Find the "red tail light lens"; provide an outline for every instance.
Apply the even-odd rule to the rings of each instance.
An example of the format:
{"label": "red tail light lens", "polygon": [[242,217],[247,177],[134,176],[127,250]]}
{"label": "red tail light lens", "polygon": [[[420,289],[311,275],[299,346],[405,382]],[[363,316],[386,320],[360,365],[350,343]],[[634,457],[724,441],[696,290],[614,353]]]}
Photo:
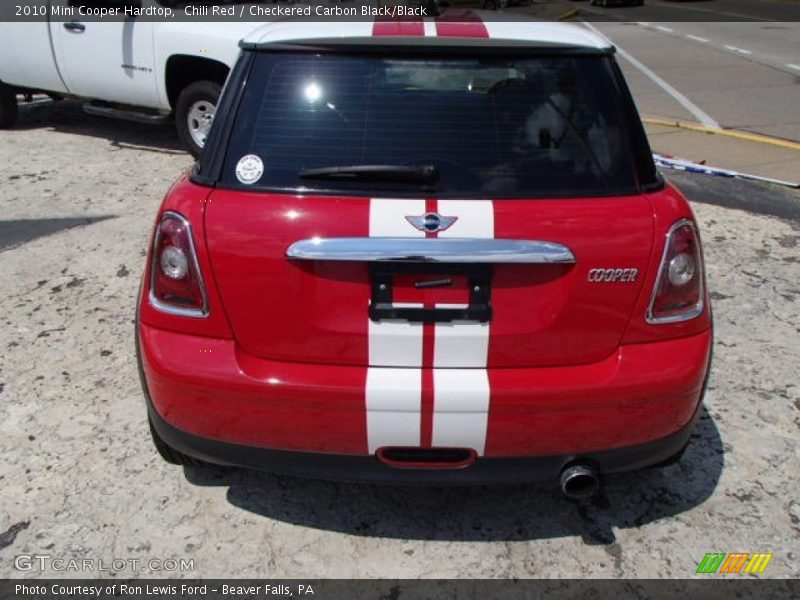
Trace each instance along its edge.
{"label": "red tail light lens", "polygon": [[656,324],[680,322],[694,318],[702,313],[704,304],[704,279],[702,253],[696,227],[692,221],[685,219],[675,223],[669,230],[663,255],[651,302],[647,315],[647,322]]}
{"label": "red tail light lens", "polygon": [[158,225],[155,233],[152,260],[150,301],[153,306],[161,311],[182,316],[203,317],[207,315],[207,303],[205,290],[196,255],[190,223],[181,215],[171,211],[165,213]]}

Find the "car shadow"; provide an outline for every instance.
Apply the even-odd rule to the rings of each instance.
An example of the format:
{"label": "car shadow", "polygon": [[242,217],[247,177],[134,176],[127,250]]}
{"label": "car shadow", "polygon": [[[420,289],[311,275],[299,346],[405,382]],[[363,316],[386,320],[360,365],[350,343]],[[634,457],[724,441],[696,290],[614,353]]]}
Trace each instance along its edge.
{"label": "car shadow", "polygon": [[113,215],[98,215],[100,216],[57,218],[33,219],[0,220],[0,252],[14,248],[41,237],[46,237],[68,229],[89,225],[116,217]]}
{"label": "car shadow", "polygon": [[18,118],[12,130],[30,131],[40,129],[48,129],[69,134],[107,139],[113,147],[123,150],[130,149],[172,154],[188,154],[183,148],[171,122],[159,125],[150,125],[117,119],[92,116],[85,113],[82,108],[83,102],[67,99],[56,101],[43,97],[37,96],[30,102],[21,102],[19,106]]}
{"label": "car shadow", "polygon": [[607,477],[601,494],[591,501],[572,501],[562,497],[555,483],[508,486],[450,487],[405,487],[336,483],[274,475],[248,470],[217,467],[185,467],[184,472],[189,483],[200,486],[227,486],[227,501],[235,506],[261,516],[301,526],[356,535],[388,538],[445,541],[520,541],[580,535],[585,543],[606,545],[615,543],[614,528],[631,528],[685,512],[703,503],[716,489],[724,464],[723,447],[719,432],[709,413],[703,407],[689,447],[679,464]]}

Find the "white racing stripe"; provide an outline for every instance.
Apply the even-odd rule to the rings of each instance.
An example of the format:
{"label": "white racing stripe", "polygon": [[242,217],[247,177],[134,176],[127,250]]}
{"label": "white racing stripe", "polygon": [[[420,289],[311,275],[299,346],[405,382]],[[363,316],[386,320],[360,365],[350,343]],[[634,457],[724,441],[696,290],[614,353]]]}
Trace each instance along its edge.
{"label": "white racing stripe", "polygon": [[[435,327],[434,342],[434,367],[441,368],[485,368],[487,363],[489,336],[489,324],[485,323],[460,321],[456,323],[437,323]],[[436,304],[436,308],[459,308],[465,305]]]}
{"label": "white racing stripe", "polygon": [[419,446],[421,431],[421,375],[419,369],[383,368],[370,367],[367,372],[366,389],[367,432],[369,453],[373,453],[381,447],[388,446]]}
{"label": "white racing stripe", "polygon": [[[422,323],[411,323],[407,321],[388,321],[374,322],[368,318],[368,335],[369,365],[384,367],[422,367],[422,350],[423,328]],[[370,203],[369,237],[424,237],[424,233],[411,226],[405,216],[425,214],[425,200],[393,199],[372,199]]]}
{"label": "white racing stripe", "polygon": [[435,22],[433,18],[423,18],[424,32],[425,37],[436,37],[437,35],[436,30],[436,26]]}
{"label": "white racing stripe", "polygon": [[490,392],[487,371],[483,369],[435,369],[433,378],[434,382],[434,412],[432,445],[442,447],[465,447],[474,449],[480,456],[484,453],[487,430]]}
{"label": "white racing stripe", "polygon": [[439,233],[438,237],[458,238],[468,237],[494,239],[494,217],[493,202],[489,200],[438,200],[438,213],[443,216],[454,216],[458,217],[457,221],[446,230]]}
{"label": "white racing stripe", "polygon": [[[435,329],[434,352],[434,367],[486,368],[489,337],[489,323],[471,323],[459,322],[437,324]],[[439,233],[437,237],[474,238],[494,238],[494,213],[492,200],[439,200],[438,205],[439,214],[446,216],[457,216],[458,220],[448,229]]]}
{"label": "white racing stripe", "polygon": [[[433,405],[432,446],[467,447],[483,455],[485,449],[490,395],[488,373],[486,369],[489,343],[489,324],[459,322],[451,324],[435,324],[433,340]],[[366,401],[368,446],[370,454],[384,446],[417,446],[421,445],[422,393],[423,325],[404,321],[374,323],[370,320],[368,324],[369,364],[366,381]],[[492,201],[460,200],[440,200],[436,211],[443,216],[455,216],[459,219],[447,230],[439,233],[438,237],[494,238],[494,214]],[[425,214],[425,200],[373,199],[370,204],[370,237],[424,237],[424,233],[410,226],[405,216]]]}
{"label": "white racing stripe", "polygon": [[[422,323],[412,323],[401,320],[383,320],[379,322],[373,322],[370,318],[368,323],[369,349],[369,364],[384,367],[422,367],[422,353],[423,327]],[[422,303],[395,303],[396,307],[415,308],[422,308]]]}
{"label": "white racing stripe", "polygon": [[[490,327],[488,323],[436,323],[434,338],[434,389],[433,446],[472,447],[481,456],[484,451],[488,423],[489,393],[488,373],[486,369],[489,343]],[[439,233],[438,237],[494,238],[494,212],[492,200],[439,200],[438,211],[442,216],[457,216],[458,220],[448,229]],[[436,305],[443,308],[447,305]]]}
{"label": "white racing stripe", "polygon": [[[369,364],[366,381],[367,440],[370,454],[383,446],[416,446],[420,445],[421,417],[421,378],[423,331],[422,324],[403,321],[383,321],[376,323],[366,317],[368,321],[368,354]],[[369,232],[370,237],[424,237],[424,233],[409,225],[405,217],[409,215],[422,215],[425,211],[425,200],[391,199],[372,199],[370,203]]]}
{"label": "white racing stripe", "polygon": [[372,199],[370,203],[369,230],[369,237],[425,237],[424,232],[418,230],[409,224],[405,217],[409,215],[421,215],[425,213],[426,200],[404,199]]}

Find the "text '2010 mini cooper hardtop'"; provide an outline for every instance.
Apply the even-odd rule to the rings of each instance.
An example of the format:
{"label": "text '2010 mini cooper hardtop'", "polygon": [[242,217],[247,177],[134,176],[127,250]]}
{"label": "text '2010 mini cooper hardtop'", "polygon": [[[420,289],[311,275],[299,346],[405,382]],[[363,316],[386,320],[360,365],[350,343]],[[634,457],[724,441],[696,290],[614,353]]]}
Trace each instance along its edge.
{"label": "text '2010 mini cooper hardtop'", "polygon": [[712,328],[698,228],[685,198],[657,174],[639,117],[608,42],[575,25],[483,21],[474,13],[445,13],[443,17],[417,21],[331,24],[283,22],[265,26],[242,42],[242,54],[228,81],[208,143],[196,167],[171,187],[158,214],[139,299],[137,326],[140,367],[156,446],[169,462],[208,461],[318,477],[368,481],[439,483],[517,482],[560,477],[568,495],[594,491],[599,475],[668,462],[682,455],[698,413],[709,368]]}

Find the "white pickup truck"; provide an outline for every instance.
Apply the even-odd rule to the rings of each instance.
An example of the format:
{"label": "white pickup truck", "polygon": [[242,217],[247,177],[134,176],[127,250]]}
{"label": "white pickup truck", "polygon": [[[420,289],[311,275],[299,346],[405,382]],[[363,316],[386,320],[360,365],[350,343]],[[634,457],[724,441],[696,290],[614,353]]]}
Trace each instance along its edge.
{"label": "white pickup truck", "polygon": [[[250,22],[225,22],[205,23],[172,21],[156,22],[133,18],[122,21],[81,19],[79,6],[91,6],[90,0],[46,0],[48,19],[35,22],[0,22],[0,128],[10,128],[16,120],[18,96],[44,92],[55,98],[67,96],[88,99],[85,110],[91,114],[132,119],[141,122],[158,122],[174,117],[179,135],[189,151],[196,156],[202,148],[224,82],[239,53],[238,41],[261,24]],[[180,0],[104,0],[104,6],[131,7],[167,7],[182,11]],[[72,8],[72,17],[52,16],[71,12],[58,12],[64,8]]]}

